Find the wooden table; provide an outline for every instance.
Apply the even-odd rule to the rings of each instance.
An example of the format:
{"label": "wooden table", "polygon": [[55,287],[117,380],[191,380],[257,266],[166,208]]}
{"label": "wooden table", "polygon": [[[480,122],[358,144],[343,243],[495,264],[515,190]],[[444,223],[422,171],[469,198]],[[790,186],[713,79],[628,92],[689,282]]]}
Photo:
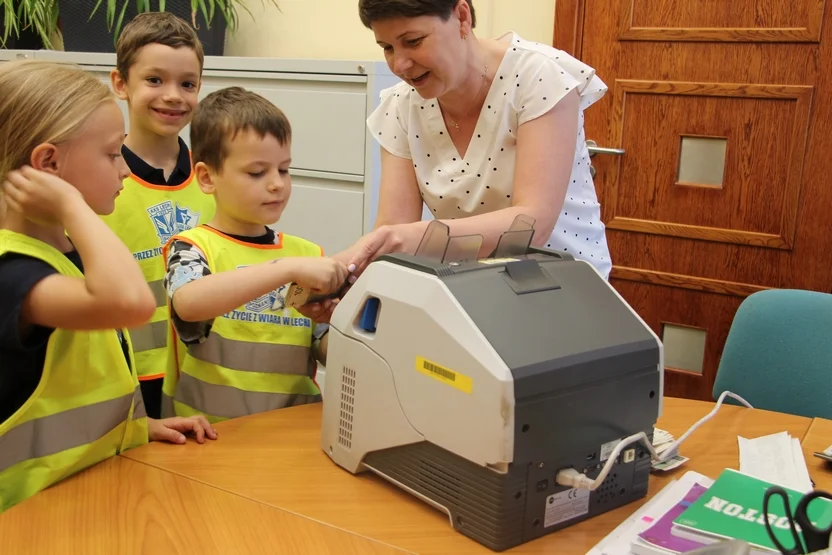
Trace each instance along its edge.
{"label": "wooden table", "polygon": [[115,457],[76,475],[56,486],[43,491],[0,515],[0,552],[10,554],[147,555],[197,554],[201,555],[346,554],[397,555],[405,551],[250,500],[192,480],[120,457]]}
{"label": "wooden table", "polygon": [[[311,405],[222,422],[218,426],[219,440],[201,445],[190,442],[184,446],[155,443],[127,452],[124,457],[281,509],[410,551],[422,554],[474,554],[491,553],[488,549],[454,531],[445,515],[372,474],[351,475],[333,463],[320,449],[321,405]],[[670,474],[651,476],[649,495],[656,494],[671,478],[689,470],[695,470],[714,478],[725,468],[738,468],[738,435],[751,438],[786,430],[794,437],[803,438],[812,421],[807,418],[725,405],[716,416],[690,437],[681,448],[681,453],[690,458],[690,462]],[[511,554],[584,554],[646,500],[642,500],[510,550]],[[664,414],[657,425],[678,437],[692,424],[713,409],[713,403],[666,398]]]}

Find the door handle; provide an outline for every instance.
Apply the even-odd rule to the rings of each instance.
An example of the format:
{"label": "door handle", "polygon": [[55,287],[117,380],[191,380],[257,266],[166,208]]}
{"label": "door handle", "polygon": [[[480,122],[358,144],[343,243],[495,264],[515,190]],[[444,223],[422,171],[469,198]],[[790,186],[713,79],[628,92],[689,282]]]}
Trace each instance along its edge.
{"label": "door handle", "polygon": [[590,156],[593,157],[597,154],[618,155],[625,155],[625,149],[611,148],[599,147],[595,141],[591,140],[587,140],[586,143]]}

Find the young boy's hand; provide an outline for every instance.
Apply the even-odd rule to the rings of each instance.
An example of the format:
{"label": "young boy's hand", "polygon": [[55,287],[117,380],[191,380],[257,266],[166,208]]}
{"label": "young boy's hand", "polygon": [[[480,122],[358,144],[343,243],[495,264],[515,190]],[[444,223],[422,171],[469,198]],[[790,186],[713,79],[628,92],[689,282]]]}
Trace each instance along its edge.
{"label": "young boy's hand", "polygon": [[320,324],[329,323],[335,308],[340,300],[341,299],[326,299],[322,302],[310,303],[305,304],[297,308],[298,312],[315,322]]}
{"label": "young boy's hand", "polygon": [[311,258],[302,257],[292,259],[293,269],[293,280],[300,285],[311,291],[315,291],[321,294],[326,294],[336,291],[345,283],[349,271],[344,264],[330,257]]}
{"label": "young boy's hand", "polygon": [[37,223],[52,224],[61,222],[64,215],[76,206],[75,202],[84,203],[83,197],[77,189],[56,175],[37,170],[29,166],[25,166],[9,173],[2,185],[2,189],[5,194],[5,201],[8,207],[22,214],[28,219]]}
{"label": "young boy's hand", "polygon": [[204,443],[206,437],[213,440],[218,438],[218,434],[203,415],[188,417],[177,417],[167,418],[159,420],[148,418],[148,432],[150,441],[164,441],[179,444],[183,444],[186,440],[184,433],[193,433],[196,437],[196,441],[201,444]]}

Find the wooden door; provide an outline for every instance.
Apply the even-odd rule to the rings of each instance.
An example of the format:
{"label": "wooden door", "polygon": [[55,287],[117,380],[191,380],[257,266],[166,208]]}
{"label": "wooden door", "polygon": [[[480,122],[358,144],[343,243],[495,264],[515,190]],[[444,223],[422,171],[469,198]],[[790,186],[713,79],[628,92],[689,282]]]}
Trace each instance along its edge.
{"label": "wooden door", "polygon": [[609,94],[586,112],[586,136],[600,147],[624,149],[624,155],[596,154],[592,160],[613,260],[612,284],[666,343],[666,395],[709,400],[722,349],[737,307],[748,294],[767,288],[797,288],[829,292],[832,287],[832,38],[832,5],[823,0],[557,0],[554,44],[594,67],[609,87]]}

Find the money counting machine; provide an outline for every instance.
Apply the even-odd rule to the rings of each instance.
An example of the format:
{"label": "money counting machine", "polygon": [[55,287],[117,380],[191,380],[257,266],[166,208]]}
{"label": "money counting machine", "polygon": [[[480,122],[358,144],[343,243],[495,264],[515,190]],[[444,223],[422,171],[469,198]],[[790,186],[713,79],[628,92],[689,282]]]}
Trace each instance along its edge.
{"label": "money counting machine", "polygon": [[594,490],[568,488],[555,484],[556,471],[570,466],[594,478],[620,439],[643,430],[650,438],[661,409],[663,378],[662,346],[654,333],[590,264],[550,250],[530,247],[532,225],[515,222],[488,259],[477,259],[482,237],[448,237],[447,225],[433,221],[415,255],[386,255],[372,262],[340,302],[331,318],[324,395],[321,447],[335,463],[351,473],[372,471],[447,514],[454,529],[495,551],[505,550],[641,498],[647,493],[651,461],[648,451],[635,443],[622,452],[603,484]]}

